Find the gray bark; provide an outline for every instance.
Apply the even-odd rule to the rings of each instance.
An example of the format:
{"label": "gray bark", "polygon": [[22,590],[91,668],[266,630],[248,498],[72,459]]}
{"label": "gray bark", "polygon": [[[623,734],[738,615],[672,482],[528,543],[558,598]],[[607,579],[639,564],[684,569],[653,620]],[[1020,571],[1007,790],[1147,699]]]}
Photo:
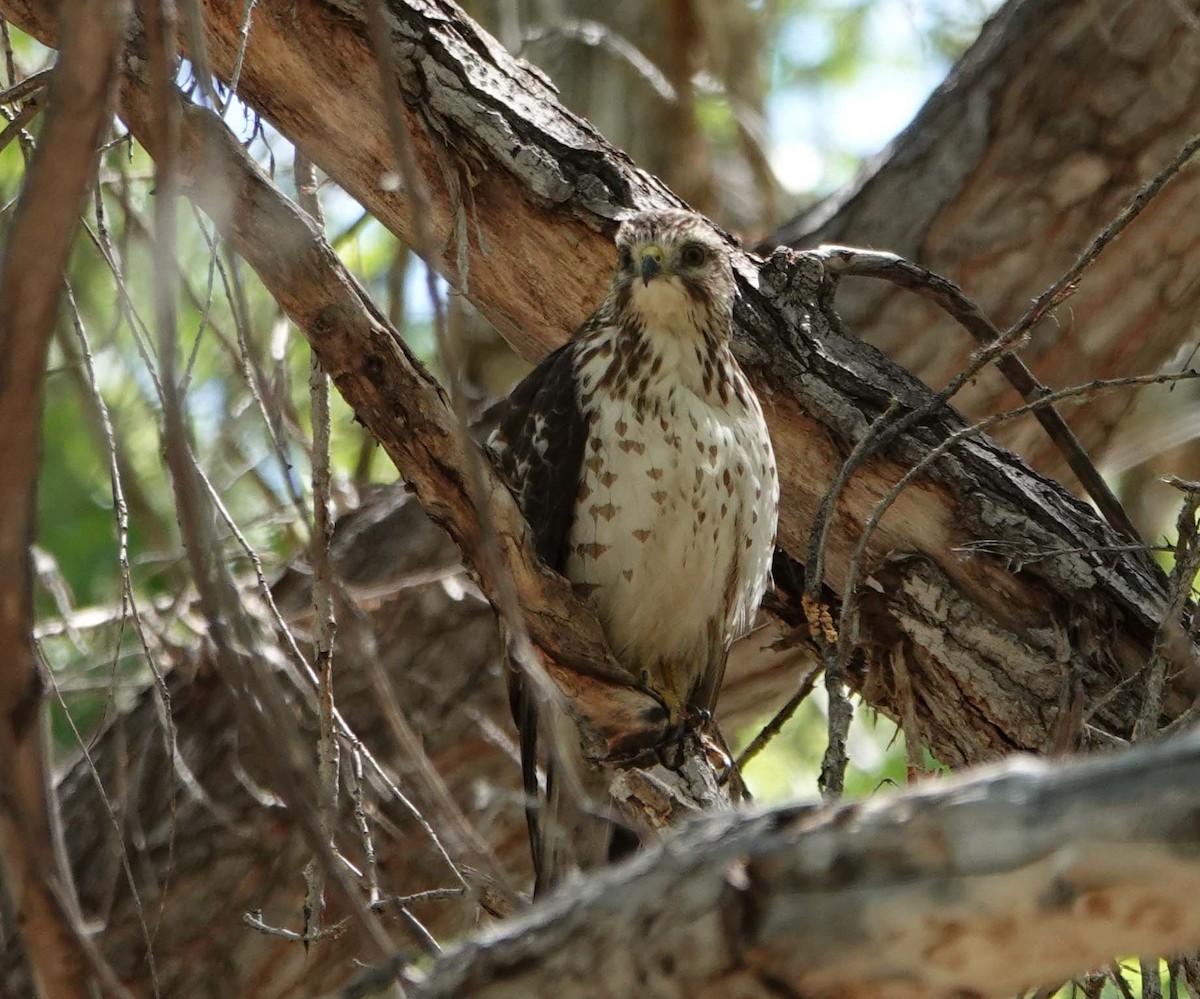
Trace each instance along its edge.
{"label": "gray bark", "polygon": [[685,828],[669,843],[564,893],[445,957],[410,995],[420,999],[494,999],[549,995],[570,999],[619,999],[634,995],[663,999],[802,996],[806,999],[937,999],[1012,996],[1038,986],[1058,984],[1118,953],[1170,953],[1200,945],[1200,914],[1193,902],[1200,885],[1200,739],[1188,739],[1067,766],[1017,759],[967,779],[932,783],[907,793],[832,809],[790,807],[708,817]]}

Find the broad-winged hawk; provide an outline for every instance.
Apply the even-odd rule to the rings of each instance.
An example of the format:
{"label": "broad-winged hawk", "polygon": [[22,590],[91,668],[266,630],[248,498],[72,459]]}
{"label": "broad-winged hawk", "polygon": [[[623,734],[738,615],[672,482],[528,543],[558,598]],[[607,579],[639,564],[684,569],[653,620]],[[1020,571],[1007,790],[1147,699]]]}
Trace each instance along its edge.
{"label": "broad-winged hawk", "polygon": [[[546,358],[515,388],[490,443],[532,529],[538,553],[548,565],[566,576],[595,609],[616,659],[656,692],[676,720],[713,710],[731,643],[752,628],[768,579],[776,532],[778,485],[774,455],[759,402],[730,350],[730,329],[736,288],[728,243],[705,219],[688,211],[661,210],[638,213],[624,220],[616,237],[618,264],[608,294],[572,340]],[[539,892],[559,880],[570,867],[603,862],[609,841],[603,825],[585,815],[568,819],[564,788],[547,769],[547,803],[529,811]],[[536,795],[536,718],[520,675],[512,675],[513,705],[521,735],[527,794]],[[554,730],[569,744],[572,736],[568,719],[554,718]]]}

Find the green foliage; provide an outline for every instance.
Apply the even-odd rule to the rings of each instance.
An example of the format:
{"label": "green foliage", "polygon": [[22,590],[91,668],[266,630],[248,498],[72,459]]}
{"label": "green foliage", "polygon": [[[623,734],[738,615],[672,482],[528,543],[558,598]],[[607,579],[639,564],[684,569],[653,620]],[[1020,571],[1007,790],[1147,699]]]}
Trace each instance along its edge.
{"label": "green foliage", "polygon": [[[744,776],[754,797],[767,801],[817,799],[817,780],[826,746],[825,698],[823,690],[814,693],[805,701],[775,739],[747,766]],[[845,795],[851,799],[867,797],[881,791],[904,787],[908,779],[904,736],[893,722],[859,703],[849,735],[848,750],[850,761],[846,774]],[[931,779],[943,767],[923,749],[923,779]],[[738,749],[742,749],[768,720],[764,718],[741,734]]]}

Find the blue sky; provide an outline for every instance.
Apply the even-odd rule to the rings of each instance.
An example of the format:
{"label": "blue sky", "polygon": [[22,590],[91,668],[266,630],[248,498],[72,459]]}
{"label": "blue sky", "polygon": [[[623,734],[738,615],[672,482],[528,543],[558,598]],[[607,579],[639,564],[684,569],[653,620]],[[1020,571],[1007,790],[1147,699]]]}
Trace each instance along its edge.
{"label": "blue sky", "polygon": [[[867,14],[856,70],[849,78],[816,86],[777,87],[768,99],[767,113],[772,166],[783,186],[795,194],[827,193],[848,180],[853,169],[847,160],[868,157],[882,149],[911,120],[948,71],[952,63],[929,42],[931,32],[939,23],[971,24],[980,22],[1000,5],[1000,0],[873,0]],[[821,0],[812,13],[796,16],[778,38],[777,56],[799,65],[814,65],[826,58],[834,45],[829,12],[859,4],[860,0]]]}

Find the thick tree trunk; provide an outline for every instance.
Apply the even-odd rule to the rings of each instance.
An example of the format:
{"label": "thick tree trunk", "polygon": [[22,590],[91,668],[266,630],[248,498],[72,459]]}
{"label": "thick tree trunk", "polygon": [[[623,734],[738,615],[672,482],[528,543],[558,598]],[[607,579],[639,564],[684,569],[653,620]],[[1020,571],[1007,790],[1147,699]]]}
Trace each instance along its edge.
{"label": "thick tree trunk", "polygon": [[[958,282],[1001,329],[1018,318],[1033,298],[1065,271],[1130,197],[1199,130],[1193,111],[1200,99],[1200,41],[1194,0],[1167,3],[1075,2],[1068,0],[1022,0],[1005,5],[918,116],[855,186],[782,226],[764,246],[836,243],[883,248],[915,260]],[[1194,318],[1200,303],[1200,223],[1193,208],[1200,196],[1200,168],[1186,169],[1088,272],[1074,295],[1037,329],[1022,357],[1052,389],[1179,364],[1197,342]],[[838,307],[855,332],[937,388],[960,370],[976,344],[932,305],[889,285],[857,281],[839,294]],[[1196,435],[1191,405],[1163,387],[1144,394],[1113,393],[1067,413],[1072,426],[1095,457],[1119,471]],[[1049,475],[1067,475],[1061,456],[1029,417],[997,430],[996,436]],[[1019,400],[994,368],[965,389],[955,401],[969,416],[988,415]]]}
{"label": "thick tree trunk", "polygon": [[[1116,541],[1089,510],[985,440],[966,443],[912,486],[873,540],[861,630],[870,652],[861,684],[870,701],[898,716],[905,707],[889,658],[903,655],[915,691],[918,734],[944,760],[959,763],[1046,745],[1068,691],[1077,683],[1098,711],[1092,723],[1117,736],[1129,734],[1140,691],[1115,685],[1145,665],[1162,606],[1161,584],[1131,560],[1087,555]],[[456,233],[441,264],[525,354],[535,357],[568,334],[593,304],[612,264],[604,233],[623,206],[669,201],[671,196],[556,105],[550,89],[444,4],[413,1],[388,6],[409,124],[433,202],[430,220],[439,240]],[[264,806],[229,724],[238,711],[231,693],[194,662],[195,680],[176,670],[172,703],[187,777],[176,791],[149,695],[96,749],[101,777],[114,784],[127,746],[138,747],[139,776],[124,803],[127,826],[140,831],[131,861],[151,923],[159,918],[157,883],[168,891],[154,948],[167,994],[303,995],[344,978],[354,936],[314,944],[306,959],[298,944],[245,929],[240,913],[261,906],[268,922],[294,924],[304,889],[298,875],[306,853],[286,814]],[[746,262],[738,347],[767,404],[785,488],[780,544],[802,560],[814,511],[842,458],[893,397],[914,408],[929,398],[921,386],[841,330],[823,304],[832,289],[814,258],[775,259],[765,268]],[[381,606],[371,622],[405,709],[461,803],[511,871],[524,850],[519,799],[508,795],[517,771],[493,725],[503,714],[490,611],[470,597],[458,602],[438,583],[408,590]],[[239,92],[402,237],[413,239],[413,204],[378,184],[393,169],[377,79],[359,3],[301,1],[254,10]],[[92,778],[81,763],[63,785],[73,858],[87,911],[108,917],[101,945],[123,977],[147,990],[141,932]],[[847,557],[876,498],[911,465],[959,425],[945,410],[905,436],[853,480],[835,520],[826,581],[838,594],[845,588]],[[393,822],[379,853],[390,884],[407,892],[440,885],[430,849],[407,818],[389,814]],[[796,683],[783,661],[749,655],[745,672],[732,671],[721,717],[736,724],[738,706],[767,704],[760,691]],[[386,744],[385,728],[352,657],[341,666],[339,701],[367,746]],[[227,77],[238,49],[243,4],[208,4],[209,57]],[[54,43],[54,10],[36,0],[0,0],[0,11],[47,42]],[[440,933],[461,932],[476,905],[465,899],[427,903],[421,915]],[[1007,558],[961,557],[960,547],[984,539],[1017,553],[1071,550],[1012,568]],[[424,542],[395,553],[392,582],[451,553]],[[344,344],[327,369],[389,381]],[[348,538],[341,565],[371,563],[378,535]],[[1191,702],[1186,676],[1167,702],[1169,716]],[[252,222],[239,210],[219,221],[245,238]],[[398,513],[405,545],[425,536],[408,514]],[[255,255],[281,252],[249,241],[243,252],[264,272]],[[1060,155],[1076,152],[1077,143],[1062,133]],[[1055,41],[1059,55],[1078,34]],[[134,62],[126,86],[139,86]]]}

